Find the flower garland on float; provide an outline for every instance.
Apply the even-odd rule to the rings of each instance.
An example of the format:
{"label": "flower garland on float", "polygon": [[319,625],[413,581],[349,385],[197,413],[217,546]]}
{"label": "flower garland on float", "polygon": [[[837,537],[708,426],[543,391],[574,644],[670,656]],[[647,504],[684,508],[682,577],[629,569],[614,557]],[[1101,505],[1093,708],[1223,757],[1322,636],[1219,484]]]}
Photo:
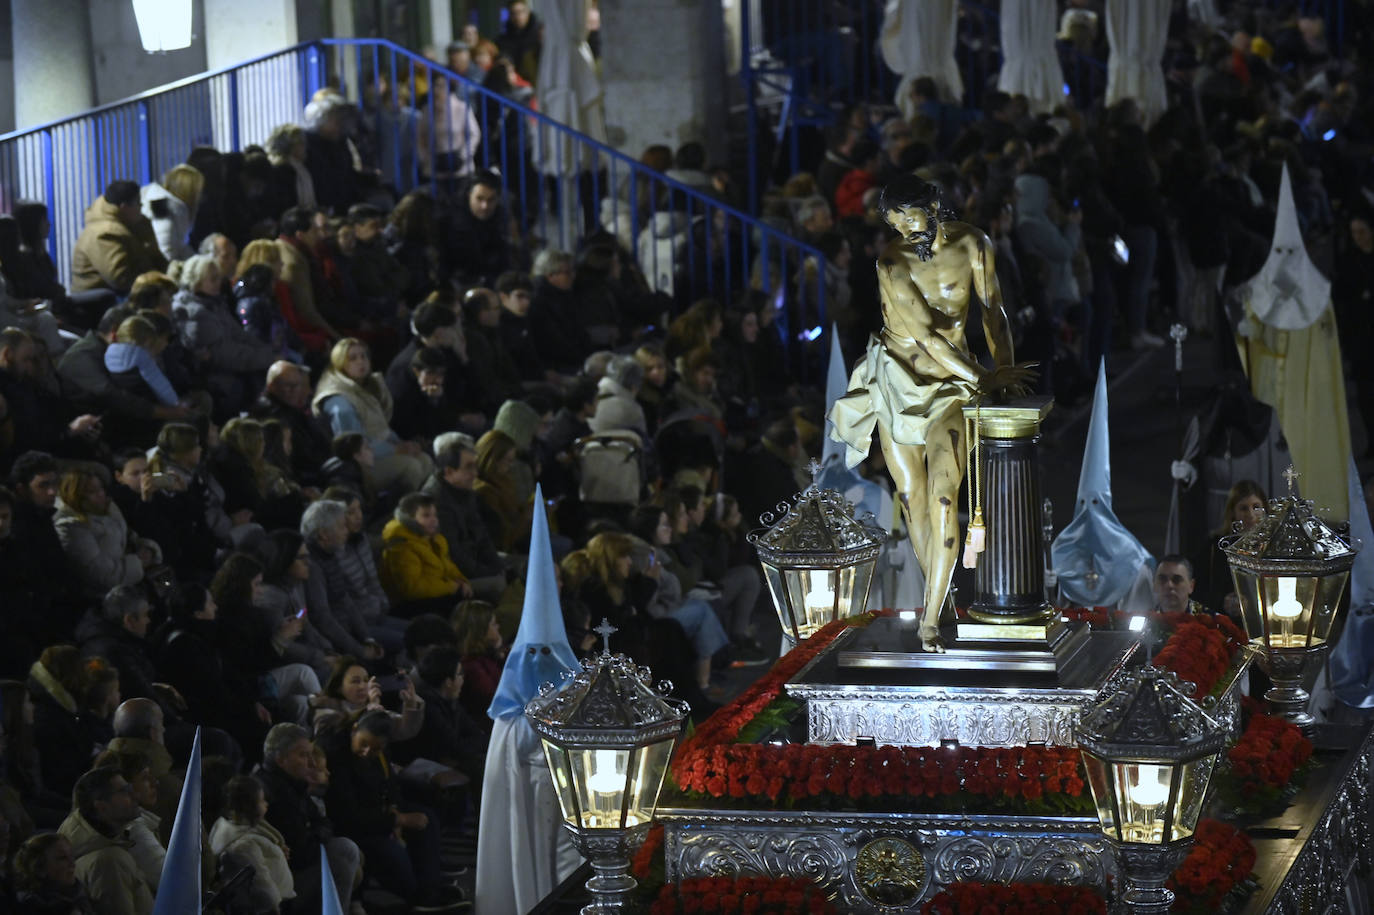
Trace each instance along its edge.
{"label": "flower garland on float", "polygon": [[1090,813],[1078,750],[1066,747],[970,748],[735,743],[742,731],[782,696],[784,685],[848,627],[866,625],[883,612],[876,612],[830,623],[777,662],[770,671],[733,702],[718,711],[678,747],[670,771],[675,787],[694,801],[708,800],[749,806],[794,807],[804,801],[808,809],[867,807],[893,809],[944,807],[953,810],[966,810],[970,794],[993,810],[1023,809],[1035,812]]}

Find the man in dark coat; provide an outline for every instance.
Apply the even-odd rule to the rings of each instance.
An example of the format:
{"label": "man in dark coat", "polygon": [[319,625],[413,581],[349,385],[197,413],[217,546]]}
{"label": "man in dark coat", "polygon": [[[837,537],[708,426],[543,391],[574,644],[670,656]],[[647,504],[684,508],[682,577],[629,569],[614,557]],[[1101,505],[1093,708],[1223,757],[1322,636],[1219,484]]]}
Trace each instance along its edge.
{"label": "man in dark coat", "polygon": [[332,456],[331,447],[332,437],[327,426],[310,412],[311,388],[309,375],[303,367],[290,362],[280,361],[273,364],[268,371],[265,391],[250,412],[257,419],[277,419],[292,430],[292,470],[298,482],[303,486],[314,486],[323,482],[321,467]]}
{"label": "man in dark coat", "polygon": [[349,910],[355,877],[361,869],[361,854],[356,844],[349,839],[335,835],[330,821],[311,797],[311,784],[322,777],[317,770],[309,732],[297,724],[280,723],[269,731],[263,745],[263,763],[256,773],[263,786],[268,808],[264,819],[281,833],[289,853],[289,860],[298,894],[295,904],[303,911],[312,911],[320,906],[321,881],[319,848],[323,845],[342,908]]}
{"label": "man in dark coat", "polygon": [[34,338],[18,327],[0,329],[0,396],[8,409],[8,420],[13,432],[13,441],[7,456],[12,457],[25,451],[36,449],[75,459],[91,459],[97,456],[98,440],[102,430],[100,418],[92,413],[71,418],[72,413],[62,399],[44,389],[39,382],[42,355]]}
{"label": "man in dark coat", "polygon": [[500,205],[502,190],[500,178],[488,170],[480,170],[473,177],[467,189],[464,202],[453,208],[451,217],[446,226],[448,236],[444,248],[455,280],[462,286],[492,285],[503,272],[513,268],[515,264],[504,230],[506,218]]}
{"label": "man in dark coat", "polygon": [[469,797],[480,799],[487,736],[457,702],[463,686],[464,675],[461,656],[456,647],[441,645],[428,652],[416,666],[418,677],[415,682],[417,695],[425,702],[423,723],[417,736],[394,745],[392,755],[398,762],[421,758],[440,762],[457,770],[470,779],[468,790]]}
{"label": "man in dark coat", "polygon": [[447,307],[426,301],[416,309],[412,318],[414,337],[393,359],[386,370],[385,380],[395,406],[392,426],[402,438],[411,438],[417,434],[432,438],[435,433],[417,429],[408,434],[401,419],[405,412],[403,405],[426,400],[415,364],[417,353],[427,349],[442,359],[442,392],[439,396],[438,412],[446,418],[459,420],[446,428],[462,428],[479,433],[489,422],[479,407],[486,399],[482,389],[482,381],[469,371],[463,333],[456,314]]}
{"label": "man in dark coat", "polygon": [[535,288],[530,310],[530,319],[536,348],[544,364],[566,374],[576,374],[593,348],[586,329],[578,297],[573,290],[574,264],[571,256],[563,252],[544,250],[535,262]]}
{"label": "man in dark coat", "polygon": [[496,289],[502,308],[500,318],[500,340],[513,360],[523,382],[543,383],[551,380],[551,373],[545,367],[536,347],[530,316],[532,284],[526,275],[513,271],[508,271],[500,276],[496,283]]}
{"label": "man in dark coat", "polygon": [[185,419],[189,411],[181,405],[163,405],[114,383],[104,363],[104,355],[120,324],[134,313],[127,305],[108,308],[95,328],[70,346],[62,355],[57,370],[63,397],[79,411],[103,415],[104,439],[120,445],[127,441],[146,442],[155,438],[160,421]]}
{"label": "man in dark coat", "polygon": [[775,421],[768,426],[762,438],[739,457],[736,466],[727,470],[727,478],[731,480],[732,491],[738,494],[741,514],[751,525],[763,511],[772,511],[778,504],[790,502],[798,489],[792,467],[800,448],[799,439],[793,422],[789,416]]}
{"label": "man in dark coat", "polygon": [[421,491],[436,498],[441,533],[448,544],[450,557],[468,579],[477,598],[498,601],[506,585],[504,564],[490,533],[483,520],[480,501],[474,491],[476,476],[476,455],[470,442],[458,439],[444,443],[435,454],[436,472],[426,481]]}

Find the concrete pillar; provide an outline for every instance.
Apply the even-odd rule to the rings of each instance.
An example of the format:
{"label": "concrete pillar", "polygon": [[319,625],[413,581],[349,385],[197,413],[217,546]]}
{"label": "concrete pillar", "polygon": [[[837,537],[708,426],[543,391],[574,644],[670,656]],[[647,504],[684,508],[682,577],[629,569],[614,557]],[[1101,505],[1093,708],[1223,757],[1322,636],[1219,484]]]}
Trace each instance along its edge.
{"label": "concrete pillar", "polygon": [[436,49],[440,60],[444,59],[444,46],[455,37],[455,32],[449,0],[429,0],[428,7],[428,18],[427,22],[429,41]]}
{"label": "concrete pillar", "polygon": [[296,0],[253,0],[250,16],[243,0],[204,0],[205,42],[208,69],[218,69],[298,44]]}
{"label": "concrete pillar", "polygon": [[[636,159],[646,146],[662,142],[675,149],[691,139],[705,144],[711,161],[722,160],[725,154],[726,102],[722,12],[720,2],[685,3],[680,0],[601,0],[602,72],[608,142]],[[672,53],[665,53],[666,42],[672,44]]]}
{"label": "concrete pillar", "polygon": [[92,69],[91,39],[85,0],[11,0],[15,84],[14,123],[20,129],[81,112],[93,106],[96,98]]}

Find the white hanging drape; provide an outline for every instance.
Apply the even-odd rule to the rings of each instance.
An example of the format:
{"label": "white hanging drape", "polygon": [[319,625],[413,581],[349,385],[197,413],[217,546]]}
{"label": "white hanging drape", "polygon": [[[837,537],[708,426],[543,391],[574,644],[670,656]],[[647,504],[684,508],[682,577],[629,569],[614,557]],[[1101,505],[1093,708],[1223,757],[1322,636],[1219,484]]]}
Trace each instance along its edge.
{"label": "white hanging drape", "polygon": [[[536,90],[540,112],[555,121],[577,130],[602,143],[606,140],[603,106],[603,91],[586,38],[586,14],[589,0],[539,0],[535,8],[543,24],[543,46],[538,69]],[[541,124],[544,156],[539,164],[542,172],[553,175],[568,174],[596,168],[596,156],[560,137],[555,131]]]}
{"label": "white hanging drape", "polygon": [[923,75],[933,78],[944,101],[957,102],[962,99],[964,87],[955,57],[958,17],[956,0],[887,0],[880,44],[884,60],[891,69],[902,76],[894,101],[905,119],[910,120],[916,113],[910,97],[910,84]]}
{"label": "white hanging drape", "polygon": [[1164,52],[1171,4],[1170,0],[1106,0],[1106,28],[1110,49],[1106,103],[1108,107],[1124,99],[1133,99],[1140,110],[1144,125],[1150,125],[1166,110],[1167,102],[1162,60]]}
{"label": "white hanging drape", "polygon": [[1033,113],[1049,113],[1062,99],[1063,77],[1055,44],[1056,26],[1056,0],[1003,0],[1000,15],[1000,33],[1004,61],[998,77],[998,89],[1009,94],[1021,94],[1027,98]]}

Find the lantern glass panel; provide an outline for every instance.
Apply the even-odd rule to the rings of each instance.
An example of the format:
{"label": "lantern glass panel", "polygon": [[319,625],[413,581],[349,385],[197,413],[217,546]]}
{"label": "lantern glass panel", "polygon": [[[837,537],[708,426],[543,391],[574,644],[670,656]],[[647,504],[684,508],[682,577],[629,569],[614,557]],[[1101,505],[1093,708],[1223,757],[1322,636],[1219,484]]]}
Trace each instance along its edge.
{"label": "lantern glass panel", "polygon": [[1085,750],[1081,753],[1100,824],[1104,833],[1111,836],[1116,836],[1116,824],[1112,801],[1112,791],[1110,781],[1110,767],[1107,762]]}
{"label": "lantern glass panel", "polygon": [[544,750],[559,802],[563,818],[566,822],[575,823],[578,818],[574,805],[574,794],[571,787],[570,774],[570,765],[567,751],[563,748],[551,743],[547,740],[541,740]]}
{"label": "lantern glass panel", "polygon": [[1265,575],[1233,567],[1233,578],[1241,605],[1246,631],[1252,642],[1263,648],[1316,648],[1326,643],[1350,572],[1344,571],[1322,576],[1287,576]]}
{"label": "lantern glass panel", "polygon": [[784,573],[777,567],[765,561],[761,561],[761,565],[764,571],[770,594],[784,635],[792,639],[796,634],[793,630],[794,621],[792,615],[791,606],[788,601],[788,593],[784,583]]}
{"label": "lantern glass panel", "polygon": [[836,569],[796,568],[776,570],[764,565],[785,632],[791,634],[791,620],[784,617],[779,596],[781,591],[788,611],[795,620],[797,637],[807,638],[832,621],[862,612],[865,608],[875,560],[867,560],[853,565]]}
{"label": "lantern glass panel", "polygon": [[1170,793],[1176,774],[1174,767],[1150,763],[1131,762],[1112,764],[1113,785],[1121,818],[1119,841],[1144,844],[1161,844],[1179,836],[1167,833]]}
{"label": "lantern glass panel", "polygon": [[[1216,757],[1209,755],[1186,764],[1135,762],[1113,762],[1084,751],[1083,757],[1099,820],[1105,835],[1117,841],[1142,844],[1162,844],[1186,838],[1193,834]],[[1170,808],[1171,789],[1176,783],[1179,789]]]}
{"label": "lantern glass panel", "polygon": [[624,797],[627,786],[627,772],[631,761],[632,749],[610,747],[585,748],[569,748],[572,784],[577,796],[581,823],[574,824],[586,829],[620,828],[637,823],[632,818],[623,824],[621,820]]}
{"label": "lantern glass panel", "polygon": [[672,737],[638,749],[633,767],[634,776],[631,786],[632,795],[627,826],[651,820],[656,809],[658,798],[675,742]]}
{"label": "lantern glass panel", "polygon": [[1218,758],[1217,754],[1208,754],[1179,766],[1180,787],[1173,817],[1173,830],[1175,838],[1182,838],[1190,835],[1194,832],[1201,813],[1210,780]]}

